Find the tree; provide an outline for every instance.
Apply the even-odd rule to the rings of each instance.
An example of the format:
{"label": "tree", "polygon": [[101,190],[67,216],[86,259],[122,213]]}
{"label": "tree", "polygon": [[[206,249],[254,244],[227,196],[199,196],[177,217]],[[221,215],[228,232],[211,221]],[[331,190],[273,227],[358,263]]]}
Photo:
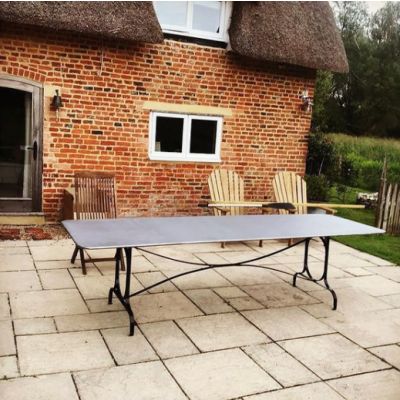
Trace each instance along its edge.
{"label": "tree", "polygon": [[346,132],[360,135],[365,134],[396,136],[400,137],[400,3],[393,3],[389,2],[370,19],[363,2],[337,2],[334,7],[338,25],[346,51],[350,68],[349,74],[340,74],[318,73],[317,77],[313,121],[314,130],[327,131]]}

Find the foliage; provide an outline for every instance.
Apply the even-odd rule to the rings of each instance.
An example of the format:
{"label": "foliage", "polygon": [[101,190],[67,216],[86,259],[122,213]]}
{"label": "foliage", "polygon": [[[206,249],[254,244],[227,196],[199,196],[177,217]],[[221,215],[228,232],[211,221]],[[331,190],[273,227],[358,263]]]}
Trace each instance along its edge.
{"label": "foliage", "polygon": [[308,175],[305,177],[307,184],[307,201],[321,202],[320,201],[324,202],[328,201],[329,197],[330,188],[331,186],[329,181],[325,175]]}
{"label": "foliage", "polygon": [[364,2],[336,2],[335,7],[337,22],[347,54],[350,70],[349,74],[340,74],[318,73],[317,78],[313,117],[313,129],[323,131],[344,132],[360,135],[375,135],[400,137],[400,2],[387,2],[383,8],[377,11],[373,17],[369,17]]}
{"label": "foliage", "polygon": [[[347,185],[357,186],[363,188],[363,190],[378,191],[385,156],[388,163],[388,181],[400,182],[400,140],[365,137],[357,137],[341,134],[332,134],[328,137],[332,140],[336,152],[345,161],[342,167],[341,179],[333,179],[337,182]],[[346,168],[351,168],[351,176],[346,175]]]}
{"label": "foliage", "polygon": [[309,175],[319,175],[324,174],[329,179],[337,175],[337,157],[333,140],[328,136],[318,132],[317,133],[311,134],[309,139],[308,152],[306,164],[306,173]]}

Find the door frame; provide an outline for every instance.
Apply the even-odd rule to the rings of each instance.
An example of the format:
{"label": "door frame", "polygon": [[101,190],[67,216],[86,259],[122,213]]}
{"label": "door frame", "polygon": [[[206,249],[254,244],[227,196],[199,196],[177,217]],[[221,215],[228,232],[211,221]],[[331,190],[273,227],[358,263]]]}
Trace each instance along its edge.
{"label": "door frame", "polygon": [[[32,210],[29,211],[38,212],[42,211],[42,182],[43,160],[43,85],[37,82],[21,77],[0,73],[0,87],[19,90],[31,93],[32,97],[32,140],[37,142],[37,158],[32,169],[32,177],[33,181],[32,186]],[[28,211],[26,210],[21,210],[21,212]]]}

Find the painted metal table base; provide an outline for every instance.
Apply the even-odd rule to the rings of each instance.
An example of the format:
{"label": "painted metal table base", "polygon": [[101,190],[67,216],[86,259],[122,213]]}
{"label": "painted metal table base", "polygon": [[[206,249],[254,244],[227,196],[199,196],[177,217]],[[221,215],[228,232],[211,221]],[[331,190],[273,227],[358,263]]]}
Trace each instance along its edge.
{"label": "painted metal table base", "polygon": [[[260,268],[282,273],[293,276],[292,285],[296,286],[297,278],[308,280],[316,283],[322,286],[319,282],[323,282],[326,289],[330,291],[333,299],[333,310],[337,310],[337,297],[335,291],[330,288],[328,281],[328,269],[329,249],[330,237],[320,237],[325,249],[324,263],[323,272],[320,278],[316,279],[312,275],[308,265],[309,244],[312,238],[307,238],[288,246],[274,252],[244,261],[234,263],[218,264],[213,264],[190,262],[177,259],[155,253],[141,247],[135,247],[137,250],[166,259],[181,263],[199,266],[199,268],[174,275],[133,293],[130,293],[132,258],[132,247],[124,247],[126,258],[126,278],[124,294],[122,294],[120,283],[120,270],[122,255],[122,248],[117,248],[114,286],[109,290],[108,303],[112,305],[113,294],[115,294],[129,315],[129,335],[133,336],[136,323],[129,299],[134,296],[139,295],[157,286],[182,276],[211,269],[225,267],[244,266]],[[297,272],[293,275],[285,271],[270,267],[251,264],[253,262],[261,260],[282,252],[301,244],[305,243],[304,262],[302,272]]]}

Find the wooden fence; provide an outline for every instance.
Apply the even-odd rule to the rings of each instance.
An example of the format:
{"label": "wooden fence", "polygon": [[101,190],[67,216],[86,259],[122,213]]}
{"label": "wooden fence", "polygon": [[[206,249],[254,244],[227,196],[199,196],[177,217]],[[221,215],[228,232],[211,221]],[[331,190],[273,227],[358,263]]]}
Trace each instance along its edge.
{"label": "wooden fence", "polygon": [[385,160],[382,174],[375,219],[375,226],[382,229],[386,230],[387,233],[394,234],[400,234],[400,184],[388,183],[386,178],[387,174],[387,165]]}

